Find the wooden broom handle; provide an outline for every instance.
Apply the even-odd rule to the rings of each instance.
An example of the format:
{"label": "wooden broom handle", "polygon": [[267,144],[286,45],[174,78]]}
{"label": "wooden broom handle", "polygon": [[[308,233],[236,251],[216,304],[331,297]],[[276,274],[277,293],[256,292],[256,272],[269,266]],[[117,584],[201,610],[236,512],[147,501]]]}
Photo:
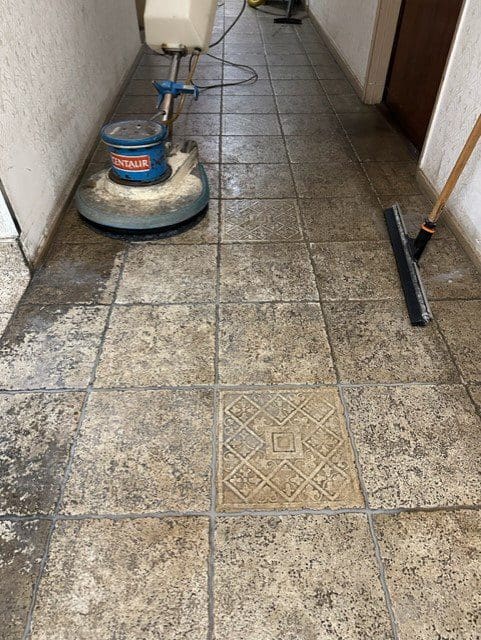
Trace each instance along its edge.
{"label": "wooden broom handle", "polygon": [[429,216],[431,222],[437,222],[446,203],[453,191],[467,163],[470,158],[477,143],[481,136],[481,115],[479,115],[472,131],[446,183],[433,208]]}

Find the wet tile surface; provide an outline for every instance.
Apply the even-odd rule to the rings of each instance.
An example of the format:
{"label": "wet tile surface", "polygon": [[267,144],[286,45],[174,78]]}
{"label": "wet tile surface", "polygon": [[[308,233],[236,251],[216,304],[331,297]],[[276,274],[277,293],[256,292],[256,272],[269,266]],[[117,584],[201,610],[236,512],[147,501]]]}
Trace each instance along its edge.
{"label": "wet tile surface", "polygon": [[292,304],[223,305],[221,312],[220,357],[219,363],[221,382],[225,384],[332,383],[335,379],[323,319],[319,306],[313,302]]}
{"label": "wet tile surface", "polygon": [[210,468],[212,413],[212,395],[210,391],[152,391],[134,392],[95,392],[89,402],[78,440],[73,467],[68,481],[62,510],[66,513],[151,513],[161,511],[179,511],[208,510],[210,501]]}
{"label": "wet tile surface", "polygon": [[274,301],[318,300],[318,293],[308,253],[305,247],[300,244],[289,244],[285,243],[281,245],[273,244],[232,244],[223,246],[221,254],[221,301],[226,302],[245,301],[249,302]]}
{"label": "wet tile surface", "polygon": [[46,521],[26,522],[15,522],[1,521],[0,526],[0,625],[2,636],[6,640],[14,640],[22,638],[26,624],[32,594],[39,571],[50,527],[50,523]]}
{"label": "wet tile surface", "polygon": [[336,390],[324,389],[316,391],[260,391],[223,393],[222,397],[218,491],[219,508],[223,510],[262,509],[331,508],[364,506],[358,483],[353,454],[350,445],[341,403]]}
{"label": "wet tile surface", "polygon": [[481,497],[481,488],[479,483],[481,446],[479,436],[481,420],[463,386],[425,386],[360,388],[344,390],[350,418],[350,423],[358,450],[362,473],[372,508],[433,507],[478,504]]}
{"label": "wet tile surface", "polygon": [[342,381],[348,383],[381,382],[459,382],[459,376],[441,336],[433,323],[423,328],[411,326],[403,301],[345,302],[329,303],[325,305],[327,326]]}
{"label": "wet tile surface", "polygon": [[216,614],[216,637],[220,640],[256,640],[272,638],[295,638],[301,640],[316,638],[337,638],[389,640],[393,637],[385,610],[383,597],[375,566],[374,554],[366,522],[361,515],[327,517],[303,516],[226,519],[219,522],[216,535],[217,567],[215,578],[215,591],[218,608]]}
{"label": "wet tile surface", "polygon": [[78,393],[66,393],[30,394],[0,394],[0,415],[2,415],[2,435],[0,441],[0,513],[19,516],[38,515],[48,515],[52,513],[59,495],[61,483],[67,468],[70,449],[80,416],[83,402],[84,394]]}
{"label": "wet tile surface", "polygon": [[246,198],[250,199],[261,198],[291,198],[295,197],[295,190],[288,164],[237,164],[235,165],[224,165],[221,176],[222,188],[222,197],[230,199]]}
{"label": "wet tile surface", "polygon": [[162,637],[170,640],[181,637],[204,640],[207,632],[207,580],[208,520],[204,518],[177,518],[161,520],[149,519],[118,521],[108,520],[58,523],[54,534],[46,574],[41,584],[34,616],[32,640],[58,640],[68,638],[83,640],[122,637],[146,640]]}
{"label": "wet tile surface", "polygon": [[123,386],[143,386],[209,384],[214,382],[214,306],[205,304],[195,305],[170,305],[153,307],[141,306],[118,307],[114,309],[107,334],[96,380],[96,386],[118,387]]}
{"label": "wet tile surface", "polygon": [[376,518],[376,522],[387,579],[399,628],[399,637],[403,639],[428,640],[435,638],[476,640],[481,634],[481,623],[479,618],[481,571],[481,516],[479,512],[459,511],[457,512],[404,514],[394,517],[385,516]]}
{"label": "wet tile surface", "polygon": [[222,242],[226,243],[231,242],[293,242],[302,240],[299,224],[299,210],[296,201],[291,199],[279,200],[266,200],[242,200],[224,201],[223,208]]}
{"label": "wet tile surface", "polygon": [[246,136],[245,138],[240,136],[224,136],[222,139],[222,154],[223,162],[228,163],[286,163],[288,159],[283,139],[282,137],[270,136]]}
{"label": "wet tile surface", "polygon": [[139,303],[210,302],[215,300],[216,266],[217,248],[213,245],[168,245],[144,243],[131,247],[127,257],[117,295],[117,303]]}
{"label": "wet tile surface", "polygon": [[18,310],[4,334],[0,345],[0,387],[6,389],[42,389],[86,387],[89,381],[107,316],[108,311],[107,307],[52,306],[38,306],[22,305]]}
{"label": "wet tile surface", "polygon": [[299,198],[347,197],[356,197],[370,195],[369,185],[364,175],[358,167],[352,163],[348,164],[334,164],[330,163],[321,165],[320,164],[293,164],[293,173]]}

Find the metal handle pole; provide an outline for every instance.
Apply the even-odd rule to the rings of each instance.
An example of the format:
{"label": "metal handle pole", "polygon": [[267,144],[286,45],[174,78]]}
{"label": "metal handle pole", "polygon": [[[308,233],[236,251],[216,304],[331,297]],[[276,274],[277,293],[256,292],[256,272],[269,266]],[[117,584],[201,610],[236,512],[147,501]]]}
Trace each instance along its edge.
{"label": "metal handle pole", "polygon": [[[166,94],[161,104],[160,111],[164,113],[161,117],[161,122],[165,122],[170,120],[172,116],[173,112],[174,102],[174,96],[171,94]],[[176,52],[172,54],[172,59],[169,77],[169,81],[176,82],[178,78],[180,66],[180,62],[182,57],[182,53]]]}

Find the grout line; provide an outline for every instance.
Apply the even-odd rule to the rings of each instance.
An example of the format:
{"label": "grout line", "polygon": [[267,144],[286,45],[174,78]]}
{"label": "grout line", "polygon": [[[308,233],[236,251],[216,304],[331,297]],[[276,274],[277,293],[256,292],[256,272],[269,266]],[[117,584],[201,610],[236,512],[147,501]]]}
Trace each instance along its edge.
{"label": "grout line", "polygon": [[114,307],[114,303],[121,281],[127,258],[129,247],[126,246],[119,271],[113,297],[100,338],[96,356],[92,366],[89,384],[86,390],[76,430],[73,436],[72,442],[66,467],[64,473],[54,511],[43,555],[37,577],[35,581],[23,636],[23,640],[27,640],[30,637],[34,613],[40,586],[46,567],[49,556],[52,539],[58,517],[62,503],[66,487],[71,471],[73,465],[76,447],[95,379],[98,366],[100,361],[107,332]]}

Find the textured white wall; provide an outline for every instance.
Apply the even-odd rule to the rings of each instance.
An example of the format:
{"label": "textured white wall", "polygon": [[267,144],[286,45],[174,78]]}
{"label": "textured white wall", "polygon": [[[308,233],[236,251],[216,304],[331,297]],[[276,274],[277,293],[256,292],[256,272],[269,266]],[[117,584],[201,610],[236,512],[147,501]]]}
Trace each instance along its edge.
{"label": "textured white wall", "polygon": [[[466,140],[477,117],[481,112],[481,2],[477,0],[466,0],[443,83],[425,144],[420,163],[420,170],[437,193],[441,190]],[[448,205],[453,221],[481,260],[481,143],[479,143]]]}
{"label": "textured white wall", "polygon": [[14,238],[18,236],[17,231],[2,193],[0,190],[0,240],[8,238]]}
{"label": "textured white wall", "polygon": [[375,26],[379,0],[309,0],[309,7],[315,17],[328,36],[340,55],[349,67],[361,86],[364,87]]}
{"label": "textured white wall", "polygon": [[21,240],[29,257],[35,256],[65,202],[79,169],[116,94],[139,49],[140,44],[134,0],[0,0],[0,176],[22,229]]}

